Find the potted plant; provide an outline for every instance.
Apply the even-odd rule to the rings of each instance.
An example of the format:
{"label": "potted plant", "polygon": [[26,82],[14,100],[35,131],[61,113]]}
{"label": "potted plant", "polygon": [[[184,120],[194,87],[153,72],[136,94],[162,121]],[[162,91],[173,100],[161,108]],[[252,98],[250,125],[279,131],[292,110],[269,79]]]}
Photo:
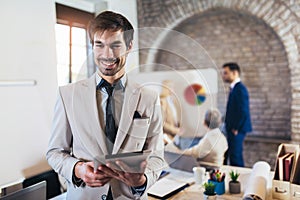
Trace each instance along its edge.
{"label": "potted plant", "polygon": [[225,173],[220,172],[222,171],[216,170],[212,170],[210,173],[210,179],[207,181],[210,182],[214,183],[215,187],[215,190],[216,194],[221,195],[225,193],[225,181],[224,183],[225,177]]}
{"label": "potted plant", "polygon": [[236,172],[234,172],[233,170],[229,173],[231,180],[229,183],[229,192],[232,194],[236,194],[240,193],[241,187],[240,182],[237,180],[240,174]]}
{"label": "potted plant", "polygon": [[205,182],[203,186],[204,186],[204,190],[205,189],[203,194],[204,196],[204,200],[216,200],[215,185],[213,182]]}

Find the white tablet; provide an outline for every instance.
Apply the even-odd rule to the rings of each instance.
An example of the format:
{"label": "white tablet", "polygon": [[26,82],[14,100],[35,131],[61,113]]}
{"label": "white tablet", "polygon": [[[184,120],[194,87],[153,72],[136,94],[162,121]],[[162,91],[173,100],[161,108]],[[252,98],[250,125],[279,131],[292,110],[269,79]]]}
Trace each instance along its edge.
{"label": "white tablet", "polygon": [[147,160],[151,152],[151,150],[147,150],[145,151],[129,152],[102,156],[96,156],[94,159],[94,171],[102,164],[110,163],[115,164],[116,161],[121,161],[128,165],[134,171],[139,169],[141,162]]}

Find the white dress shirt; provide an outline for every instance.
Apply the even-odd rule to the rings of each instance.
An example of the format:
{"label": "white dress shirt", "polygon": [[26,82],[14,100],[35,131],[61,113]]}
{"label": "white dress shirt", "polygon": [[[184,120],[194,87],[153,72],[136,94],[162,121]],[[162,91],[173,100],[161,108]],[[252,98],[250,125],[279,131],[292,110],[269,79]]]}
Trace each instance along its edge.
{"label": "white dress shirt", "polygon": [[[127,77],[125,73],[124,75],[115,85],[115,87],[112,94],[113,97],[112,102],[112,106],[115,123],[115,124],[118,128],[119,125],[122,109],[124,99],[124,95],[127,79]],[[108,94],[105,88],[103,87],[99,90],[100,92],[101,102],[101,106],[98,107],[98,109],[100,108],[102,109],[97,111],[104,115],[99,119],[102,127],[103,128],[105,127],[106,117],[106,107],[108,96]],[[100,77],[98,73],[96,73],[96,84],[97,86],[100,82],[102,78]]]}
{"label": "white dress shirt", "polygon": [[241,81],[241,79],[239,77],[237,78],[230,84],[230,88],[233,89],[235,85]]}

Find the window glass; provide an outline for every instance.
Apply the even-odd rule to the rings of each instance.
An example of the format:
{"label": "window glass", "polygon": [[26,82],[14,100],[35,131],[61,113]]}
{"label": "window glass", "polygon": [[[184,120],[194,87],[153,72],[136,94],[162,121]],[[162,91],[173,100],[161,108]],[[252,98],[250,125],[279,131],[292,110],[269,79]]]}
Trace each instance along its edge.
{"label": "window glass", "polygon": [[86,30],[82,28],[72,27],[72,51],[71,49],[72,55],[72,67],[71,65],[72,73],[72,82],[77,82],[75,81],[86,77],[87,77],[87,69],[86,65],[87,53],[87,47],[86,42],[87,44],[86,35]]}
{"label": "window glass", "polygon": [[56,42],[57,62],[57,77],[58,85],[64,85],[68,83],[69,83],[69,77],[70,57],[70,50],[69,46],[70,36],[70,27],[66,25],[58,24],[55,25],[56,38]]}

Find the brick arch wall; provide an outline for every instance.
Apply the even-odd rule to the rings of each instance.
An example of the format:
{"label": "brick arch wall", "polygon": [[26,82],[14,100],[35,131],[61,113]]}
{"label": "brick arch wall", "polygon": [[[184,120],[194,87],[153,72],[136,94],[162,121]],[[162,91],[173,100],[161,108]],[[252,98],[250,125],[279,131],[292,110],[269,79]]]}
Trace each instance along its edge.
{"label": "brick arch wall", "polygon": [[[243,13],[247,13],[256,17],[264,22],[275,31],[284,46],[286,52],[288,63],[288,67],[290,71],[291,104],[290,108],[291,112],[290,116],[291,132],[292,139],[296,141],[300,141],[300,115],[298,114],[300,110],[300,77],[299,58],[300,36],[299,14],[295,8],[299,6],[299,2],[292,4],[287,0],[255,0],[251,1],[245,0],[229,0],[225,1],[211,0],[202,0],[198,1],[192,0],[138,0],[138,12],[139,28],[146,27],[159,27],[172,29],[181,22],[194,15],[200,14],[208,10],[216,8],[225,8]],[[141,63],[146,62],[148,54],[149,53],[142,50],[140,60]],[[147,43],[147,41],[153,43],[159,36],[156,38],[144,38],[140,36],[140,40]]]}
{"label": "brick arch wall", "polygon": [[[171,34],[166,36],[161,45],[167,49],[174,49],[179,48],[189,50],[189,55],[193,60],[193,64],[186,59],[174,53],[160,50],[156,53],[155,62],[160,64],[172,66],[175,69],[214,68],[214,64],[220,67],[226,62],[230,61],[234,61],[238,62],[242,69],[241,78],[248,88],[250,96],[250,107],[253,126],[253,131],[251,136],[259,136],[272,138],[289,139],[290,135],[291,92],[290,81],[290,71],[288,67],[288,62],[285,50],[283,44],[273,30],[262,21],[250,15],[222,8],[208,10],[202,13],[194,15],[172,29],[184,34],[196,41],[204,48],[213,61],[207,59],[199,56],[199,51],[194,51],[189,43],[174,39]],[[220,76],[219,80],[218,107],[225,114],[227,96]],[[192,65],[197,62],[197,66]]]}

